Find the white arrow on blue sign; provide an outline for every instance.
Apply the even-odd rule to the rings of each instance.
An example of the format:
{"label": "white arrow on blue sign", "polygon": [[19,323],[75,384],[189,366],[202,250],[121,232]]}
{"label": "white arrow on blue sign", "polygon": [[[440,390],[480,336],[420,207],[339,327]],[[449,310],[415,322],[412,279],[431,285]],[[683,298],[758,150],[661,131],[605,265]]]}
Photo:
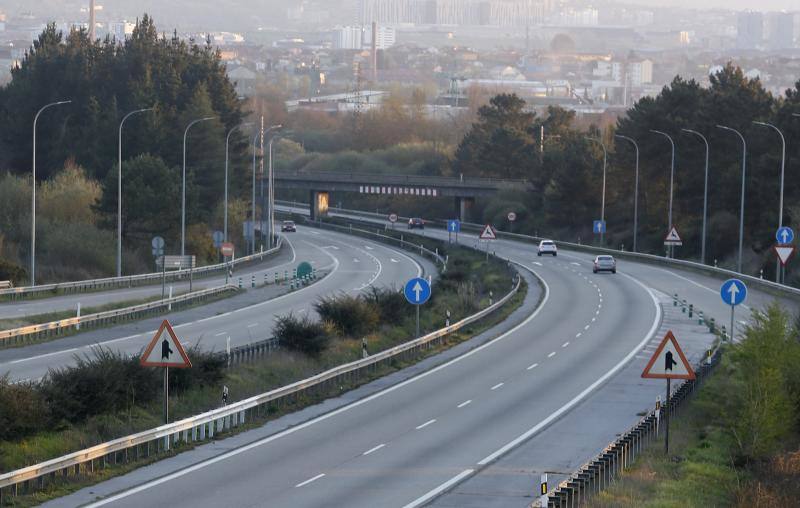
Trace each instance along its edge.
{"label": "white arrow on blue sign", "polygon": [[781,244],[791,244],[794,240],[794,234],[793,230],[789,227],[784,226],[778,229],[775,236],[778,243]]}
{"label": "white arrow on blue sign", "polygon": [[603,220],[594,220],[593,225],[593,232],[597,234],[604,233],[606,232],[606,222]]}
{"label": "white arrow on blue sign", "polygon": [[739,305],[745,301],[747,294],[747,287],[740,279],[729,279],[724,282],[721,287],[720,292],[721,297],[724,303],[728,305],[735,306]]}
{"label": "white arrow on blue sign", "polygon": [[409,303],[416,305],[421,305],[427,302],[431,295],[431,287],[427,280],[423,278],[413,278],[406,283],[404,289],[404,294]]}
{"label": "white arrow on blue sign", "polygon": [[456,233],[460,232],[460,221],[458,220],[448,220],[447,225],[448,232],[452,233]]}

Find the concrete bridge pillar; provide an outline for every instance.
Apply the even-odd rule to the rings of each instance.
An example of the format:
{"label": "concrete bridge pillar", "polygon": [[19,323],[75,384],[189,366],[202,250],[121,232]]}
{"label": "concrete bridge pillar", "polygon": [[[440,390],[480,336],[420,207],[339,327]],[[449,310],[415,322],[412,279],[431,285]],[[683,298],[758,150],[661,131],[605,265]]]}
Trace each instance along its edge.
{"label": "concrete bridge pillar", "polygon": [[455,209],[455,213],[461,222],[468,222],[471,217],[470,211],[474,204],[476,198],[468,197],[454,197]]}
{"label": "concrete bridge pillar", "polygon": [[329,204],[329,193],[325,191],[310,190],[310,219],[315,220],[320,217],[327,215]]}

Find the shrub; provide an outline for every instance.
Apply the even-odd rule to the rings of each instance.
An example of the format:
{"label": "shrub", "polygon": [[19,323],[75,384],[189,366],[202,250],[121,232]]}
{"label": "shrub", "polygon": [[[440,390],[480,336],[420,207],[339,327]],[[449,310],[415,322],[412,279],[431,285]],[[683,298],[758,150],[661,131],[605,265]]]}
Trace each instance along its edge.
{"label": "shrub", "polygon": [[198,345],[188,348],[186,352],[192,363],[192,368],[186,369],[174,369],[170,371],[170,390],[176,390],[176,392],[181,392],[197,386],[212,386],[221,384],[225,376],[226,359],[222,355],[212,352],[201,350]]}
{"label": "shrub", "polygon": [[320,298],[313,306],[323,321],[330,322],[342,335],[353,337],[361,336],[377,328],[379,321],[378,311],[365,299],[345,294]]}
{"label": "shrub", "polygon": [[371,306],[377,310],[381,324],[385,324],[396,325],[401,323],[408,314],[408,305],[403,294],[394,288],[377,288],[373,286],[363,297]]}
{"label": "shrub", "polygon": [[20,284],[27,278],[27,273],[25,269],[9,260],[0,258],[0,280],[9,280],[16,285]]}
{"label": "shrub", "polygon": [[330,341],[330,337],[322,323],[312,321],[307,317],[300,319],[289,313],[289,315],[279,316],[276,320],[276,324],[273,330],[273,335],[279,340],[282,345],[291,350],[298,351],[311,356],[317,356],[326,349]]}
{"label": "shrub", "polygon": [[47,428],[50,421],[50,413],[45,400],[37,390],[33,383],[11,383],[7,375],[0,378],[0,441],[17,439]]}
{"label": "shrub", "polygon": [[162,379],[159,372],[155,369],[144,368],[140,366],[138,357],[132,356],[102,348],[95,348],[92,356],[76,357],[76,365],[50,371],[41,383],[41,390],[56,421],[78,422],[97,414],[126,409],[140,401],[150,402],[156,397],[161,388]]}

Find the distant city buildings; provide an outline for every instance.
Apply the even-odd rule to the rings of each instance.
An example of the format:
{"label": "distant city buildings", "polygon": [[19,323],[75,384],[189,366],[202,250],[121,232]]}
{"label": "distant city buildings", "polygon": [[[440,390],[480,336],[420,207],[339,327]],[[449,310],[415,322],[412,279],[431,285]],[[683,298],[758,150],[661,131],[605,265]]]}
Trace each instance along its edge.
{"label": "distant city buildings", "polygon": [[763,14],[760,12],[745,11],[741,12],[737,15],[737,26],[736,47],[739,49],[755,49],[760,46],[763,41]]}
{"label": "distant city buildings", "polygon": [[524,26],[543,22],[547,14],[553,10],[554,0],[358,0],[358,18],[360,23],[365,24],[373,21],[398,25],[402,24],[476,26]]}
{"label": "distant city buildings", "polygon": [[[353,26],[337,27],[334,31],[334,49],[352,50],[371,49],[372,43],[372,25],[365,26]],[[382,25],[378,25],[376,36],[376,49],[385,50],[395,45],[396,41],[396,30],[392,27]]]}

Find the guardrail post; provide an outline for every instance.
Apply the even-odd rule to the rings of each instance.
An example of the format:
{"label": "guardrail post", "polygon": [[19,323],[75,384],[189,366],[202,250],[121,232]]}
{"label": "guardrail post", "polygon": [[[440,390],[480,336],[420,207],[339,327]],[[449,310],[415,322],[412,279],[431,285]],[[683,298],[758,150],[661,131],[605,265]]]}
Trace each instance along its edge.
{"label": "guardrail post", "polygon": [[698,315],[698,323],[699,325],[703,325],[704,323],[704,312],[701,310]]}
{"label": "guardrail post", "polygon": [[677,307],[679,299],[677,293],[675,293],[673,297],[673,306],[676,307]]}
{"label": "guardrail post", "polygon": [[251,277],[251,288],[255,288],[256,284],[255,281],[255,275],[254,273]]}
{"label": "guardrail post", "polygon": [[713,334],[715,331],[715,318],[712,317],[709,323],[709,331]]}
{"label": "guardrail post", "polygon": [[691,319],[693,316],[693,304],[690,304],[689,307],[689,313],[688,317]]}

